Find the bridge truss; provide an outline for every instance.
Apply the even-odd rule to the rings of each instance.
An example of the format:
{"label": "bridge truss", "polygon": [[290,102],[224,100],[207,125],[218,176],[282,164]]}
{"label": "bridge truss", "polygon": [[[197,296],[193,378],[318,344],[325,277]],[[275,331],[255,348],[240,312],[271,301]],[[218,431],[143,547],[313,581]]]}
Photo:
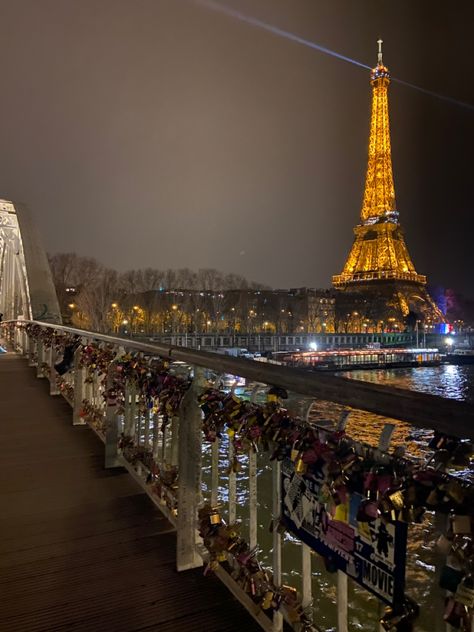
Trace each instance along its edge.
{"label": "bridge truss", "polygon": [[24,206],[5,200],[0,200],[0,312],[3,316],[3,320],[16,319],[35,319],[57,323],[61,322],[60,310],[46,254],[41,244],[40,238],[28,211]]}

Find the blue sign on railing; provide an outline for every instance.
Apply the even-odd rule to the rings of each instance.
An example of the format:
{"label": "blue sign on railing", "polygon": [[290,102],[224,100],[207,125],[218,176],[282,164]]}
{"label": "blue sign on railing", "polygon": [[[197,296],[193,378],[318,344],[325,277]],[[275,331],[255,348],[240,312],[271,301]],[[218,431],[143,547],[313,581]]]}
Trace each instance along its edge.
{"label": "blue sign on railing", "polygon": [[392,605],[402,602],[404,593],[407,532],[407,524],[403,522],[387,523],[379,519],[368,522],[357,522],[357,516],[360,504],[364,499],[362,495],[355,493],[348,495],[346,501],[338,505],[334,516],[329,515],[322,500],[324,479],[312,474],[299,475],[295,471],[293,462],[287,458],[282,464],[282,496],[281,519],[286,528],[312,549],[330,561],[334,568],[342,571],[387,604]]}

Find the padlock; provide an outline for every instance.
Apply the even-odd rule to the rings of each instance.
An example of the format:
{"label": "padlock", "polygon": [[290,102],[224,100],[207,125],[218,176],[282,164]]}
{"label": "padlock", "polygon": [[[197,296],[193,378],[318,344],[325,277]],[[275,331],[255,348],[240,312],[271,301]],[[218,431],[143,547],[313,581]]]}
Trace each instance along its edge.
{"label": "padlock", "polygon": [[454,593],[455,593],[457,589],[459,584],[464,577],[464,573],[462,570],[454,568],[454,567],[447,564],[442,567],[439,578],[439,587]]}
{"label": "padlock", "polygon": [[223,522],[222,521],[221,517],[217,509],[212,509],[210,514],[209,515],[209,521],[211,525],[219,525]]}
{"label": "padlock", "polygon": [[458,585],[457,589],[454,596],[455,601],[462,604],[468,608],[474,608],[474,582],[472,576],[464,577]]}
{"label": "padlock", "polygon": [[275,431],[272,437],[272,441],[277,441],[281,433],[281,429],[279,426]]}
{"label": "padlock", "polygon": [[405,506],[405,500],[403,492],[400,488],[399,490],[392,491],[388,490],[387,496],[390,502],[396,510],[402,510]]}
{"label": "padlock", "polygon": [[405,596],[403,604],[392,607],[387,607],[380,621],[381,624],[384,629],[391,632],[410,632],[414,629],[413,625],[415,620],[419,614],[419,606],[411,599]]}
{"label": "padlock", "polygon": [[433,455],[430,460],[430,464],[434,467],[435,470],[440,471],[445,470],[451,459],[451,452],[445,449],[438,449]]}
{"label": "padlock", "polygon": [[465,630],[466,628],[465,626],[469,619],[468,610],[467,612],[466,606],[456,601],[453,597],[448,597],[446,603],[445,612],[443,616],[443,620],[455,628],[459,628],[463,625]]}
{"label": "padlock", "polygon": [[436,547],[439,552],[444,555],[448,555],[452,548],[452,541],[451,541],[443,534],[441,534],[436,541]]}
{"label": "padlock", "polygon": [[348,517],[349,519],[349,507],[348,503],[343,502],[345,503],[341,503],[336,506],[334,516],[334,520],[340,521],[345,523],[349,523]]}
{"label": "padlock", "polygon": [[295,463],[294,468],[295,466],[295,472],[298,474],[304,474],[307,470],[307,464],[304,462],[303,457],[303,453],[300,453],[300,454],[296,460]]}
{"label": "padlock", "polygon": [[466,515],[454,515],[452,519],[452,527],[454,535],[463,535],[471,533],[471,520],[470,516]]}
{"label": "padlock", "polygon": [[435,431],[434,434],[433,438],[429,441],[428,446],[431,449],[438,450],[442,448],[446,445],[448,439],[447,435],[437,431]]}
{"label": "padlock", "polygon": [[274,592],[272,591],[266,591],[260,604],[261,608],[264,610],[266,610],[272,607],[272,604],[274,596]]}
{"label": "padlock", "polygon": [[465,491],[463,487],[459,481],[455,480],[451,480],[445,488],[445,496],[458,504],[460,504],[464,501],[465,497]]}
{"label": "padlock", "polygon": [[395,521],[397,517],[397,512],[394,508],[392,504],[387,498],[383,497],[378,500],[378,510],[380,513],[382,518],[386,521]]}
{"label": "padlock", "polygon": [[290,458],[294,463],[300,455],[300,450],[294,446],[298,445],[296,441],[292,446],[290,454]]}

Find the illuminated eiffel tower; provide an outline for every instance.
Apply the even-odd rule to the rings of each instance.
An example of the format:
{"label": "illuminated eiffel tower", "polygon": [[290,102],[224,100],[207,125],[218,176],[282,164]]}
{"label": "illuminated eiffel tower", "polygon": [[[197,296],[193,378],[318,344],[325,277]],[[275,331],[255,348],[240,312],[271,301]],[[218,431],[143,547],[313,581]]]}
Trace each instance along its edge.
{"label": "illuminated eiffel tower", "polygon": [[389,72],[382,59],[382,40],[378,40],[379,49],[377,66],[371,70],[371,83],[373,90],[367,173],[361,213],[361,223],[354,228],[355,238],[342,273],[333,277],[333,286],[339,290],[366,294],[368,300],[377,295],[386,306],[386,314],[390,313],[401,325],[403,318],[411,311],[427,320],[434,322],[444,322],[443,316],[426,290],[426,277],[417,273],[410,257],[399,221],[396,207],[391,155],[388,103]]}

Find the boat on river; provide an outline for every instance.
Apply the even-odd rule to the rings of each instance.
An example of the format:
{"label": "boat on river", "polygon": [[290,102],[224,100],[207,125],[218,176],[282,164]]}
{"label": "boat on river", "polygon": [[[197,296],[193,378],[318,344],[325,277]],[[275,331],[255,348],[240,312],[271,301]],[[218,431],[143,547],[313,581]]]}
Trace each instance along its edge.
{"label": "boat on river", "polygon": [[467,365],[474,364],[474,349],[457,348],[451,352],[446,354],[445,358],[445,362],[449,364],[460,365]]}
{"label": "boat on river", "polygon": [[380,348],[372,349],[343,349],[324,351],[281,352],[272,354],[272,359],[280,364],[314,370],[339,371],[344,370],[394,368],[428,366],[437,366],[441,364],[441,355],[438,349],[413,348],[409,349]]}

